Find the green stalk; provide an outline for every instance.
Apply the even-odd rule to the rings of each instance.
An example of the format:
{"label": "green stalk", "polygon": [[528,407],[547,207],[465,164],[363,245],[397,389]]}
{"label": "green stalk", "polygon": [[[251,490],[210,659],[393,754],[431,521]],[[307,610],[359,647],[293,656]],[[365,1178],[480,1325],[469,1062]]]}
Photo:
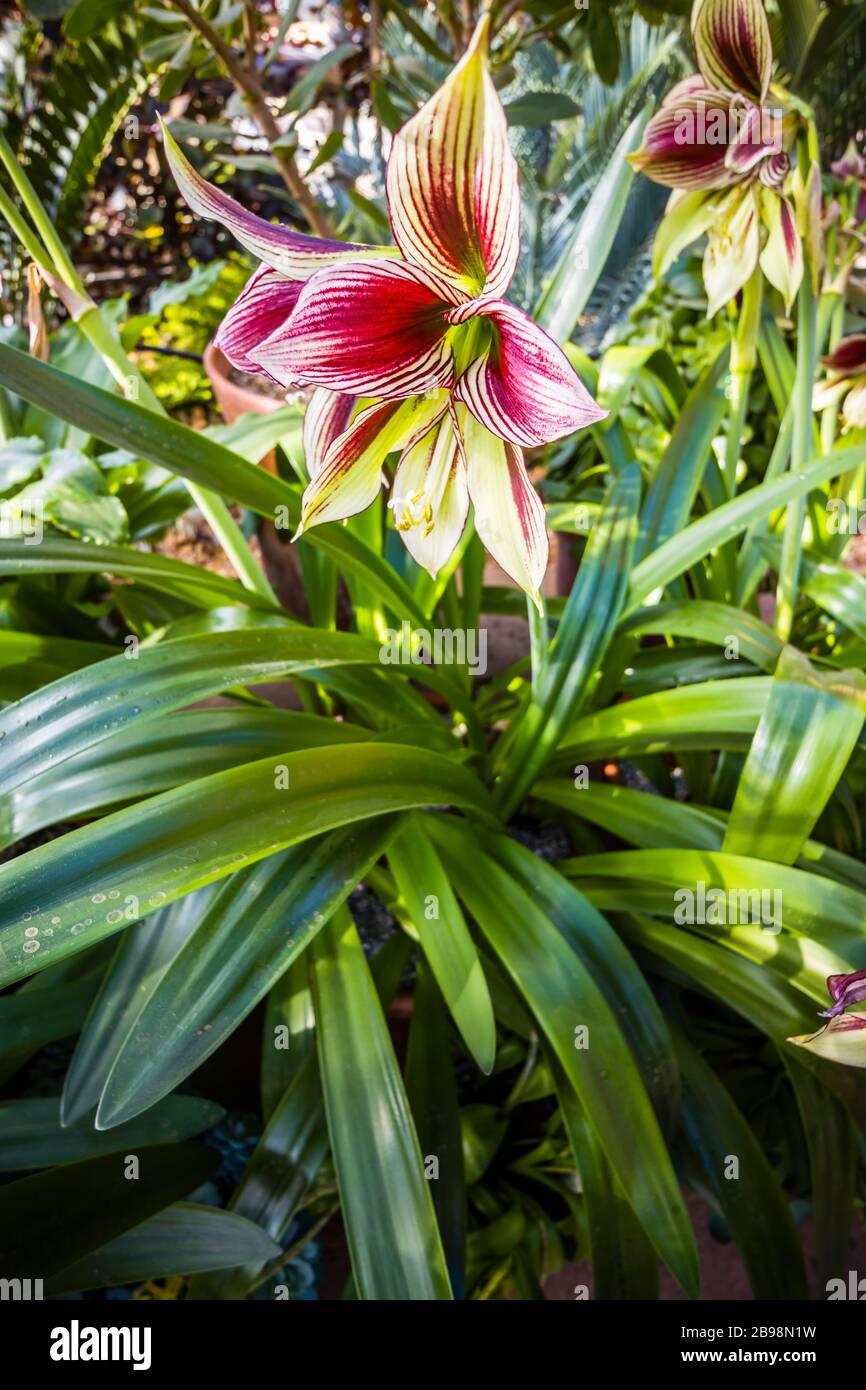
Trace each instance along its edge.
{"label": "green stalk", "polygon": [[[816,300],[807,266],[804,272],[798,298],[798,335],[796,371],[794,393],[794,418],[790,469],[795,473],[802,469],[809,458],[813,427],[812,398],[816,353]],[[793,626],[801,565],[802,539],[806,500],[804,495],[789,504],[786,518],[777,588],[776,631],[783,640],[789,641]]]}
{"label": "green stalk", "polygon": [[[132,389],[140,403],[157,413],[165,414],[164,408],[137,367],[128,358],[108,321],[87,291],[26,173],[19,165],[5,138],[0,135],[0,160],[8,172],[41,239],[34,236],[6,193],[0,190],[0,212],[33,260],[42,268],[53,272],[78,299],[86,301],[86,307],[74,316],[79,328],[104,361],[112,376],[126,394]],[[205,518],[245,587],[277,603],[276,595],[252,554],[240,528],[223,499],[187,480],[186,486],[193,501]]]}
{"label": "green stalk", "polygon": [[731,381],[729,393],[730,407],[724,469],[725,482],[729,496],[733,497],[736,491],[736,470],[740,454],[740,447],[747,417],[751,379],[757,359],[757,347],[762,305],[763,285],[762,272],[757,267],[744,286],[731,348]]}
{"label": "green stalk", "polygon": [[[843,333],[845,308],[844,299],[841,294],[827,294],[822,295],[821,310],[828,301],[830,323],[829,330],[829,341],[826,345],[828,352],[833,352],[838,345]],[[820,429],[822,446],[825,454],[830,452],[835,442],[838,426],[838,405],[834,404],[823,410]],[[819,331],[819,347],[823,347],[823,338]]]}
{"label": "green stalk", "polygon": [[726,443],[724,467],[724,478],[728,496],[732,498],[736,491],[736,470],[740,455],[740,447],[747,417],[752,374],[751,370],[732,372],[730,378],[728,428]]}

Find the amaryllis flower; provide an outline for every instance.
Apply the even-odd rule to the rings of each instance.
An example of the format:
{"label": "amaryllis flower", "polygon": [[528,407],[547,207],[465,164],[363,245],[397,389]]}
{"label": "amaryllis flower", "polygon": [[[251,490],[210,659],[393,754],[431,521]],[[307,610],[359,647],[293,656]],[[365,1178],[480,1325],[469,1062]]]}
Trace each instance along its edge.
{"label": "amaryllis flower", "polygon": [[699,72],[676,85],[665,97],[661,111],[649,121],[640,150],[629,157],[633,165],[655,181],[675,190],[656,238],[653,263],[656,274],[662,274],[686,247],[705,233],[709,237],[703,266],[710,318],[734,296],[759,267],[790,306],[803,274],[803,256],[795,208],[789,197],[795,181],[790,155],[799,119],[776,102],[767,104],[774,58],[763,0],[694,0],[691,25]]}
{"label": "amaryllis flower", "polygon": [[860,970],[850,974],[829,976],[827,980],[828,991],[834,1003],[819,1016],[829,1019],[828,1023],[814,1034],[794,1037],[788,1040],[830,1060],[859,1067],[866,1066],[866,1014],[854,1011],[845,1012],[849,1005],[862,1002],[866,997],[866,970]]}
{"label": "amaryllis flower", "polygon": [[505,116],[489,74],[487,55],[488,16],[482,17],[464,56],[438,91],[395,136],[387,168],[387,195],[395,248],[377,248],[316,240],[265,222],[201,179],[167,135],[170,162],[180,190],[195,212],[221,222],[263,262],[220,328],[217,344],[236,367],[266,373],[285,388],[316,387],[305,419],[305,449],[310,481],[303,498],[302,529],[358,513],[377,498],[387,453],[400,449],[390,504],[397,527],[413,557],[434,575],[452,552],[464,528],[471,499],[478,536],[505,571],[536,600],[548,557],[544,510],[526,473],[522,451],[560,439],[604,417],[560,349],[530,318],[503,298],[514,273],[519,251],[517,166],[508,144]]}
{"label": "amaryllis flower", "polygon": [[866,163],[858,149],[855,141],[852,137],[842,157],[831,163],[830,168],[833,175],[842,180],[851,178],[861,180],[866,172]]}
{"label": "amaryllis flower", "polygon": [[822,358],[822,362],[827,370],[827,376],[825,380],[816,384],[813,394],[813,410],[823,410],[840,402],[842,416],[847,426],[866,429],[866,334],[853,334],[842,340],[833,352]]}

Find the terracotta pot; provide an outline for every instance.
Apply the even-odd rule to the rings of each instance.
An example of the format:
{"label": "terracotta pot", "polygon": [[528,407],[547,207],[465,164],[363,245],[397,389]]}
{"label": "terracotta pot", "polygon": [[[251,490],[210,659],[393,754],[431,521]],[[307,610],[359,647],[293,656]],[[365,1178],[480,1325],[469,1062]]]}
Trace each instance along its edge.
{"label": "terracotta pot", "polygon": [[[210,343],[204,351],[203,364],[213,387],[215,397],[227,424],[232,424],[244,413],[267,414],[281,407],[282,402],[276,398],[237,383],[230,378],[231,365],[214,343]],[[269,451],[259,462],[269,472],[276,474],[276,461],[274,451]]]}

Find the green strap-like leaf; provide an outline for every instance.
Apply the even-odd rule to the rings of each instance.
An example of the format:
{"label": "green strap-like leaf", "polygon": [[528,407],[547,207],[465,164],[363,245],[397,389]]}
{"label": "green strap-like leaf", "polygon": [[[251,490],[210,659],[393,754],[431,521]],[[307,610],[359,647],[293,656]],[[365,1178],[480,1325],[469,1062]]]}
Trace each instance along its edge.
{"label": "green strap-like leaf", "polygon": [[675,1038],[683,1078],[682,1131],[696,1167],[716,1199],[744,1261],[755,1299],[806,1300],[808,1292],[803,1256],[793,1218],[762,1147],[721,1081],[685,1039],[679,1034]]}
{"label": "green strap-like leaf", "polygon": [[209,904],[200,923],[164,971],[129,1029],[107,1077],[97,1113],[97,1124],[104,1130],[124,1122],[157,1102],[200,1066],[254,1008],[282,972],[300,954],[383,851],[395,826],[390,818],[377,818],[269,857],[232,875]]}
{"label": "green strap-like leaf", "polygon": [[558,1097],[566,1130],[578,1170],[587,1211],[593,1274],[592,1296],[596,1300],[658,1299],[659,1278],[657,1257],[604,1153],[594,1130],[561,1068],[554,1063]]}
{"label": "green strap-like leaf", "polygon": [[[794,1054],[783,1049],[783,1058],[797,1101],[809,1154],[815,1234],[816,1280],[819,1295],[826,1293],[829,1279],[847,1277],[849,1243],[854,1215],[856,1167],[856,1136],[850,1116],[840,1101],[800,1064],[800,1057],[809,1056],[804,1050]],[[848,1069],[834,1067],[838,1072]]]}
{"label": "green strap-like leaf", "polygon": [[558,751],[556,765],[563,768],[601,758],[693,748],[704,749],[741,748],[747,746],[763,712],[772,683],[768,677],[743,677],[731,682],[713,681],[691,685],[645,696],[584,715],[568,728],[565,735],[566,746]]}
{"label": "green strap-like leaf", "polygon": [[631,1048],[665,1135],[673,1132],[679,1101],[679,1086],[676,1064],[665,1021],[648,983],[611,925],[560,872],[508,836],[480,833],[478,838],[490,856],[508,872],[578,955],[605,996]]}
{"label": "green strap-like leaf", "polygon": [[727,646],[736,638],[738,655],[772,673],[784,645],[770,627],[753,615],[725,604],[690,598],[635,610],[622,625],[621,630],[635,636],[649,635],[678,636]]}
{"label": "green strap-like leaf", "polygon": [[123,932],[83,1027],[65,1077],[61,1103],[63,1125],[72,1125],[95,1109],[112,1066],[138,1015],[171,961],[195,929],[217,885],[209,885],[177,900],[134,928]]}
{"label": "green strap-like leaf", "polygon": [[126,1154],[115,1153],[60,1167],[0,1186],[0,1276],[21,1278],[31,1270],[34,1277],[51,1278],[180,1199],[211,1178],[220,1164],[220,1154],[201,1145],[187,1143],[161,1145],[139,1151],[137,1176],[132,1180]]}
{"label": "green strap-like leaf", "polygon": [[719,431],[727,405],[724,384],[729,355],[727,348],[703,374],[693,388],[680,414],[660,463],[654,474],[641,513],[641,524],[636,553],[639,561],[671,537],[679,535],[687,523],[709,458],[712,441]]}
{"label": "green strap-like leaf", "polygon": [[425,1168],[431,1159],[436,1159],[437,1169],[431,1179],[431,1190],[454,1297],[460,1299],[465,1295],[466,1195],[457,1084],[451,1053],[451,1040],[446,1009],[432,976],[423,962],[419,962],[416,974],[414,1000],[405,1071],[406,1088],[414,1117]]}
{"label": "green strap-like leaf", "polygon": [[82,1290],[121,1286],[172,1276],[191,1275],[203,1270],[219,1270],[254,1262],[267,1262],[279,1254],[280,1247],[255,1224],[234,1213],[178,1201],[64,1270],[46,1283],[45,1292],[49,1297]]}
{"label": "green strap-like leaf", "polygon": [[515,726],[516,735],[501,740],[496,752],[500,779],[495,794],[505,818],[513,814],[561,739],[563,730],[578,709],[603,658],[626,595],[636,535],[640,492],[640,469],[632,464],[613,482],[600,515],[592,531],[573,588],[543,666],[538,690]]}
{"label": "green strap-like leaf", "polygon": [[236,685],[286,678],[293,673],[336,664],[375,664],[379,658],[374,645],[352,634],[269,627],[212,632],[141,648],[133,661],[124,653],[70,674],[0,712],[0,746],[3,754],[0,772],[0,795],[6,795],[24,782],[129,726],[137,726],[157,716]]}
{"label": "green strap-like leaf", "polygon": [[418,933],[422,949],[461,1035],[481,1070],[489,1075],[495,1059],[496,1033],[492,1006],[482,967],[459,905],[435,849],[426,834],[424,817],[416,816],[408,819],[388,850],[389,863],[410,918]]}
{"label": "green strap-like leaf", "polygon": [[500,865],[479,850],[466,857],[464,837],[442,817],[435,820],[435,838],[457,890],[519,990],[529,1004],[578,1097],[608,1159],[651,1242],[689,1294],[697,1293],[698,1267],[693,1236],[675,1174],[643,1082],[611,1008],[584,963],[536,903]]}
{"label": "green strap-like leaf", "polygon": [[313,980],[322,1082],[332,1149],[356,1288],[361,1298],[375,1300],[448,1300],[452,1297],[443,1249],[411,1113],[378,998],[354,924],[344,910],[318,935],[313,945]]}
{"label": "green strap-like leaf", "polygon": [[838,784],[862,728],[866,711],[866,677],[859,671],[819,673],[806,658],[792,647],[786,647],[779,661],[769,695],[744,766],[722,846],[726,853],[752,856],[789,864],[796,861],[804,844]]}
{"label": "green strap-like leaf", "polygon": [[80,541],[52,536],[44,536],[38,547],[18,539],[4,540],[0,556],[0,575],[19,577],[42,574],[110,574],[133,578],[140,584],[180,598],[197,606],[208,608],[229,604],[245,605],[256,611],[280,612],[260,594],[245,588],[237,581],[169,557],[118,546],[98,546]]}
{"label": "green strap-like leaf", "polygon": [[0,984],[4,985],[86,947],[189,892],[293,844],[340,826],[391,812],[432,805],[470,806],[482,819],[493,820],[489,797],[474,774],[440,754],[386,742],[301,751],[258,761],[187,784],[52,841],[0,867]]}
{"label": "green strap-like leaf", "polygon": [[[297,529],[301,508],[299,492],[283,480],[254,465],[203,433],[78,379],[6,345],[0,343],[0,384],[97,438],[157,464],[182,477],[243,504],[281,526]],[[342,567],[374,586],[399,620],[406,618],[423,625],[426,620],[412,593],[387,562],[345,527],[334,525],[314,529],[305,534],[305,541],[333,557]]]}
{"label": "green strap-like leaf", "polygon": [[100,1133],[88,1119],[61,1128],[59,1103],[56,1099],[29,1098],[0,1102],[0,1172],[15,1172],[76,1162],[108,1153],[129,1153],[158,1144],[188,1139],[209,1129],[225,1114],[221,1106],[190,1096],[167,1096],[144,1120],[125,1125],[110,1134]]}
{"label": "green strap-like leaf", "polygon": [[616,148],[611,154],[606,168],[568,242],[546,288],[535,315],[538,322],[553,338],[562,343],[570,338],[602,272],[625,209],[634,174],[625,156],[638,148],[651,113],[649,102],[633,119]]}
{"label": "green strap-like leaf", "polygon": [[[846,886],[787,865],[739,855],[695,850],[650,849],[621,851],[583,856],[570,861],[570,870],[580,886],[584,880],[609,881],[615,888],[619,883],[640,893],[644,885],[660,889],[650,911],[665,911],[672,918],[679,907],[688,911],[689,900],[675,896],[685,890],[694,892],[694,912],[700,911],[697,895],[702,886],[705,893],[712,889],[734,894],[729,913],[737,916],[736,929],[765,939],[777,951],[784,941],[773,922],[761,923],[761,892],[767,895],[766,907],[770,916],[778,904],[784,927],[805,938],[796,946],[804,950],[808,937],[854,963],[852,967],[866,966],[866,937],[863,932],[866,896]],[[709,930],[729,928],[727,903],[718,898],[718,907],[712,910],[705,899],[704,913]],[[743,917],[750,922],[757,911],[757,925],[742,926]]]}
{"label": "green strap-like leaf", "polygon": [[706,555],[731,540],[754,521],[804,495],[866,459],[866,445],[859,445],[833,452],[829,457],[812,461],[801,470],[770,482],[761,484],[723,504],[670,537],[637,564],[632,572],[631,601],[635,607],[644,602],[654,590],[662,589]]}

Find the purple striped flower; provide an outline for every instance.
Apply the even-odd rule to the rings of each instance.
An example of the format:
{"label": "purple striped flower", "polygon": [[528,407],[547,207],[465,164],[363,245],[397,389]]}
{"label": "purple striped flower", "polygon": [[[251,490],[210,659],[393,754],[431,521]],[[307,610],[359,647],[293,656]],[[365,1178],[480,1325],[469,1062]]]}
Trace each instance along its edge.
{"label": "purple striped flower", "polygon": [[518,169],[508,143],[505,116],[488,71],[488,15],[482,17],[465,54],[443,85],[394,138],[387,170],[387,194],[395,247],[372,247],[317,240],[262,221],[198,175],[167,132],[166,148],[179,189],[193,210],[226,226],[263,263],[222,324],[216,341],[229,360],[246,371],[262,371],[285,388],[315,387],[303,430],[310,481],[303,498],[301,530],[361,512],[378,496],[386,455],[400,449],[391,502],[396,525],[414,559],[435,575],[460,540],[472,501],[475,528],[490,554],[537,601],[548,557],[544,509],[528,478],[522,451],[555,441],[605,417],[558,346],[531,319],[504,299],[519,253]]}
{"label": "purple striped flower", "polygon": [[674,86],[659,111],[648,124],[640,150],[630,157],[632,164],[656,182],[675,190],[654,247],[654,271],[661,275],[687,246],[704,234],[709,236],[703,270],[710,317],[739,292],[758,267],[791,306],[803,274],[803,251],[791,194],[795,179],[790,158],[798,122],[795,114],[767,104],[774,58],[763,0],[694,0],[691,25],[699,72]]}

